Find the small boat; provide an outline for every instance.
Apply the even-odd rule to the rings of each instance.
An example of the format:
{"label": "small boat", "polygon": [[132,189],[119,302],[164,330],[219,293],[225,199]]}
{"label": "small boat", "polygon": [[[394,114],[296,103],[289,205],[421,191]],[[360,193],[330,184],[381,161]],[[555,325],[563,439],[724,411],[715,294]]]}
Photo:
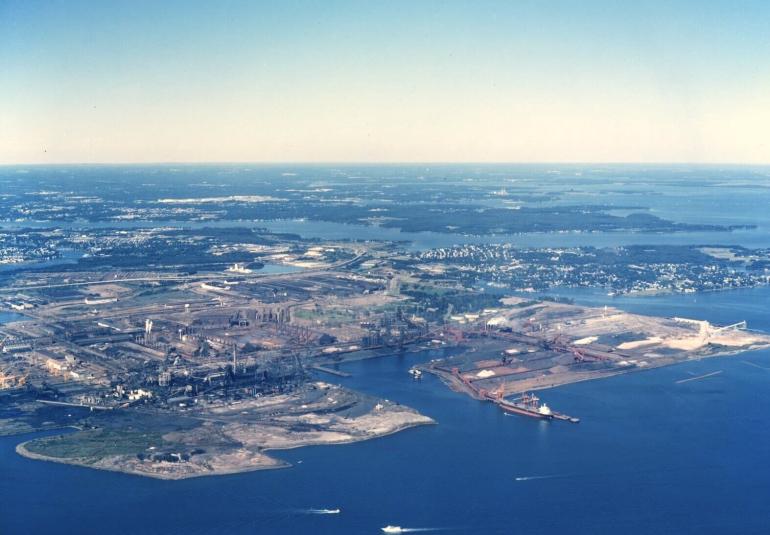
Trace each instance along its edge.
{"label": "small boat", "polygon": [[413,377],[415,379],[420,379],[422,375],[422,371],[416,368],[412,368],[408,371]]}
{"label": "small boat", "polygon": [[381,528],[384,533],[402,533],[403,531],[401,527],[400,526],[396,526],[388,525],[388,526]]}

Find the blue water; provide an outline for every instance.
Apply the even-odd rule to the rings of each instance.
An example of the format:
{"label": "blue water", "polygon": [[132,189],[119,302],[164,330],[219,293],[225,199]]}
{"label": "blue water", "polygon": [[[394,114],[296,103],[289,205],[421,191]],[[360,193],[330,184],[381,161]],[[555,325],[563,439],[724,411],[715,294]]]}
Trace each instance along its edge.
{"label": "blue water", "polygon": [[273,274],[290,273],[302,271],[304,268],[297,266],[290,265],[284,264],[274,264],[266,263],[262,268],[258,270],[258,273],[263,274]]}
{"label": "blue water", "polygon": [[[770,403],[770,372],[743,361],[770,368],[770,352],[764,351],[730,357],[705,360],[549,390],[541,395],[552,406],[581,418],[580,425],[537,421],[505,415],[494,407],[451,392],[431,376],[416,384],[405,371],[415,362],[436,357],[436,353],[388,357],[343,365],[354,376],[341,383],[415,407],[438,421],[438,425],[413,429],[384,438],[351,445],[307,448],[273,453],[295,464],[290,469],[170,482],[27,460],[12,452],[20,437],[0,438],[0,534],[53,533],[68,527],[78,533],[238,534],[271,533],[375,534],[384,525],[446,529],[447,533],[741,533],[766,533],[770,502],[770,471],[765,470],[770,434],[766,409]],[[626,298],[624,307],[640,312],[696,316],[720,322],[747,319],[751,327],[770,331],[769,288],[699,295]],[[678,385],[677,380],[720,370],[720,375]],[[308,512],[318,508],[343,509],[340,515],[321,515]],[[600,305],[600,295],[584,297]]]}
{"label": "blue water", "polygon": [[24,316],[20,314],[14,312],[0,311],[0,325],[7,323],[24,319]]}
{"label": "blue water", "polygon": [[[718,244],[759,248],[770,247],[770,221],[753,229],[741,229],[730,232],[680,232],[668,234],[642,233],[625,231],[588,233],[576,232],[550,233],[532,233],[468,236],[434,232],[409,232],[387,227],[304,220],[248,221],[235,221],[231,220],[200,222],[161,220],[157,221],[132,221],[88,222],[0,222],[0,228],[63,228],[67,229],[110,228],[125,229],[162,227],[167,226],[186,229],[243,227],[248,228],[264,228],[277,233],[292,233],[308,239],[339,240],[383,240],[405,242],[404,247],[410,250],[421,250],[465,244],[493,244],[510,243],[520,247],[568,247],[583,246],[606,247],[647,244],[686,245]],[[742,217],[720,218],[716,224],[731,225],[748,224]],[[770,192],[756,204],[764,208],[770,200]],[[672,216],[674,220],[685,221],[685,217],[677,218]],[[711,202],[718,202],[712,195]]]}
{"label": "blue water", "polygon": [[82,257],[82,253],[68,249],[59,250],[60,257],[55,259],[38,261],[31,261],[13,264],[4,264],[0,265],[0,275],[9,272],[15,272],[23,269],[34,268],[52,267],[59,265],[72,264],[76,263],[78,259]]}

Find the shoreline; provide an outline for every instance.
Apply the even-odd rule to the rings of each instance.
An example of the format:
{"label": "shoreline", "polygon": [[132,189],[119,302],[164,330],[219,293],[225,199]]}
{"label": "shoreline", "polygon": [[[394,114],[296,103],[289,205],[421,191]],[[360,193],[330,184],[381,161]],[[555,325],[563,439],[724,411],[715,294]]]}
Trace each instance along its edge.
{"label": "shoreline", "polygon": [[409,429],[427,425],[439,425],[436,421],[429,417],[421,415],[426,420],[399,425],[384,433],[372,436],[358,438],[354,437],[344,440],[328,442],[315,442],[306,440],[286,447],[276,447],[260,448],[258,452],[275,463],[261,466],[250,466],[228,470],[213,470],[209,472],[171,474],[143,472],[115,467],[101,466],[96,466],[77,461],[79,458],[69,458],[53,457],[29,451],[26,445],[35,440],[35,438],[21,442],[15,446],[15,451],[18,455],[33,460],[52,462],[67,465],[119,473],[136,476],[168,481],[176,481],[201,477],[208,477],[229,475],[267,470],[283,469],[294,467],[292,463],[266,454],[266,452],[273,451],[291,450],[304,447],[317,446],[331,446],[351,444],[386,437]]}
{"label": "shoreline", "polygon": [[146,473],[123,469],[90,465],[71,459],[47,456],[29,451],[26,446],[31,440],[22,442],[16,445],[15,450],[18,455],[33,460],[58,463],[59,464],[125,474],[129,475],[169,481],[174,481],[199,477],[227,475],[256,471],[265,470],[287,468],[292,466],[290,463],[276,459],[276,465],[248,468],[237,470],[206,473],[185,474],[179,477],[175,477],[167,474],[155,473]]}
{"label": "shoreline", "polygon": [[[531,392],[547,390],[584,382],[607,379],[621,375],[650,371],[668,367],[672,367],[696,361],[721,358],[732,358],[742,354],[762,350],[770,349],[770,343],[731,350],[723,351],[711,354],[697,355],[684,359],[649,365],[641,368],[639,367],[605,371],[596,376],[584,377],[576,377],[572,380],[549,384],[533,386],[518,393]],[[436,377],[448,388],[457,393],[464,394],[473,399],[483,401],[483,399],[476,396],[461,382],[451,375],[441,370],[425,365],[419,365],[419,369]]]}

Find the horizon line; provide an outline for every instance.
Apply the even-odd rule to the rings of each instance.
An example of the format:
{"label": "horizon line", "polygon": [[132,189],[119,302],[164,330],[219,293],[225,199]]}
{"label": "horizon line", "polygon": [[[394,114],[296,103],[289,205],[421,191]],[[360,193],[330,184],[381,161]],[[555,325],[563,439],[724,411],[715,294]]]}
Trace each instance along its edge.
{"label": "horizon line", "polygon": [[393,166],[404,165],[411,166],[434,165],[591,165],[628,165],[639,166],[643,165],[662,166],[723,166],[770,167],[770,161],[762,163],[754,162],[744,162],[676,161],[426,161],[363,161],[347,160],[343,161],[325,160],[314,161],[306,160],[295,161],[223,160],[199,161],[105,161],[59,162],[14,162],[8,163],[0,162],[0,167],[11,167],[32,166],[36,167],[53,166],[134,166],[151,165],[157,166],[176,165],[260,165],[267,166],[290,165],[304,166],[319,165],[332,165],[351,166],[364,165]]}

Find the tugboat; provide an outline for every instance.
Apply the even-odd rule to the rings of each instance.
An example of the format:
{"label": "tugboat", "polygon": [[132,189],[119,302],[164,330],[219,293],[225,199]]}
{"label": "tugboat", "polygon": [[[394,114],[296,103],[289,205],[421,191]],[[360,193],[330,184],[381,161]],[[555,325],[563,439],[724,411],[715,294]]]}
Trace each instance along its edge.
{"label": "tugboat", "polygon": [[409,372],[413,377],[416,381],[417,380],[421,379],[422,375],[422,371],[414,367],[409,370]]}

